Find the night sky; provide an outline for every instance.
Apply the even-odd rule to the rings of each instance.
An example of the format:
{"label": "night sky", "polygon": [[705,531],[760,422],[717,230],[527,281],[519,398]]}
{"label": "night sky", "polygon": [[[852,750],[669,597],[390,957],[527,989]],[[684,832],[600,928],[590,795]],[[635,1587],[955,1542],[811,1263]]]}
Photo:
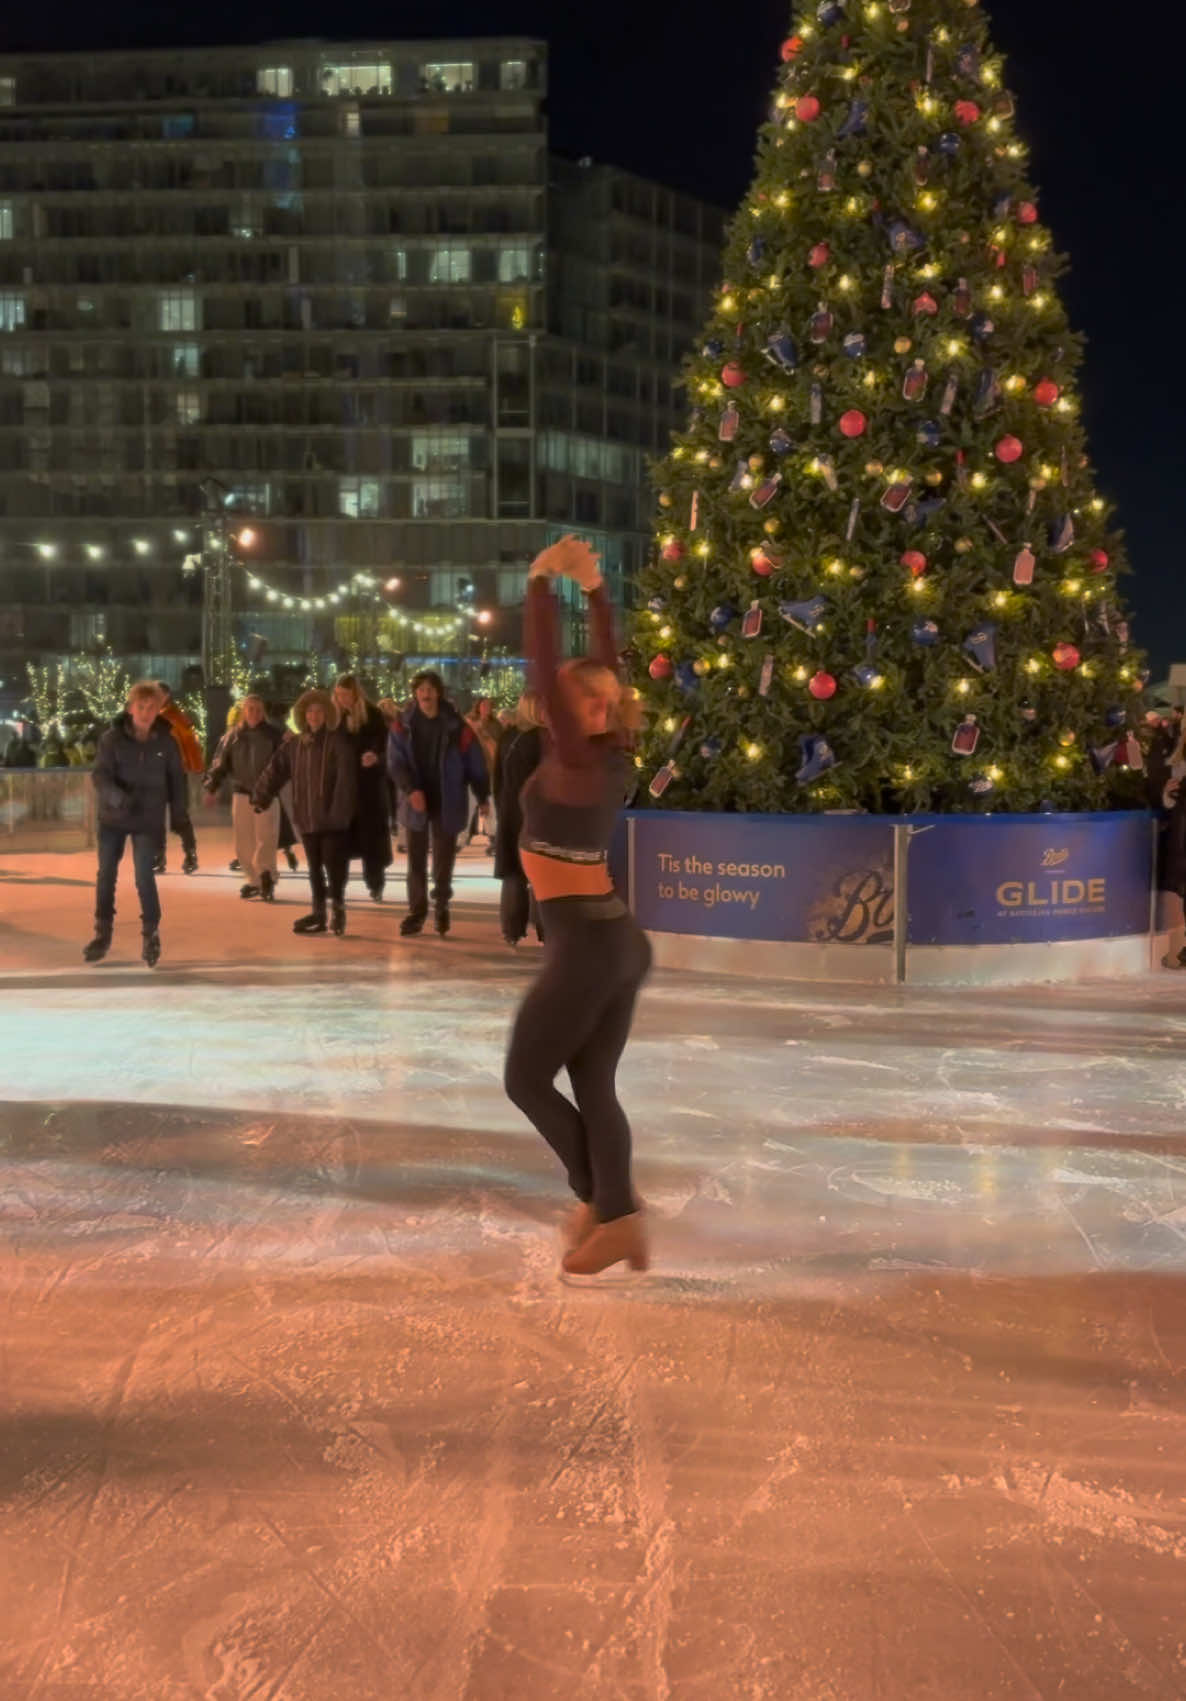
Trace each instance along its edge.
{"label": "night sky", "polygon": [[[1136,637],[1151,651],[1156,679],[1172,659],[1186,660],[1186,461],[1180,403],[1184,386],[1182,265],[1172,257],[1181,220],[1182,104],[1178,58],[1156,25],[1174,12],[1168,3],[1104,10],[1093,0],[987,0],[995,46],[1008,58],[1007,81],[1018,97],[1018,128],[1029,142],[1043,216],[1072,263],[1063,287],[1073,323],[1089,340],[1083,382],[1090,444],[1103,490],[1117,500],[1134,570],[1126,591],[1136,610]],[[774,85],[777,50],[791,15],[787,0],[752,0],[740,7],[707,0],[611,0],[585,7],[563,0],[454,0],[453,5],[379,5],[376,0],[288,0],[210,0],[169,13],[155,0],[131,0],[105,9],[75,0],[44,0],[0,22],[0,49],[12,51],[212,44],[310,36],[404,38],[524,33],[545,38],[551,50],[551,143],[560,151],[614,163],[734,207],[750,182],[755,135]]]}

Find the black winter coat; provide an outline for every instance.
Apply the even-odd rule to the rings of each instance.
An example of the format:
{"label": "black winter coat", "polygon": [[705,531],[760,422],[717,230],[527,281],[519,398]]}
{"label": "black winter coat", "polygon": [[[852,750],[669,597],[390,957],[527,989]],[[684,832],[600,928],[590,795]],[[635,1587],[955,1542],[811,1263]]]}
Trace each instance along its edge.
{"label": "black winter coat", "polygon": [[265,720],[252,729],[242,720],[223,737],[203,783],[206,790],[214,793],[228,776],[234,793],[250,794],[284,738],[282,730]]}
{"label": "black winter coat", "polygon": [[99,823],[134,833],[152,833],[164,840],[167,804],[175,831],[189,818],[186,781],[175,740],[167,721],[158,716],[145,740],[137,739],[129,712],[120,714],[99,740],[92,775],[97,795]]}
{"label": "black winter coat", "polygon": [[324,726],[316,732],[307,730],[284,738],[252,791],[252,804],[265,809],[287,783],[292,782],[292,821],[301,835],[335,831],[348,832],[354,817],[357,800],[357,759],[350,738],[341,731]]}
{"label": "black winter coat", "polygon": [[[357,766],[357,809],[351,833],[350,856],[362,858],[368,867],[385,868],[392,862],[390,830],[390,792],[386,764],[388,734],[386,722],[375,705],[368,703],[366,719],[357,732],[351,732],[343,719],[342,730],[355,749]],[[368,767],[362,766],[362,755],[371,751],[377,758],[376,764]]]}
{"label": "black winter coat", "polygon": [[1186,900],[1186,781],[1182,782],[1175,800],[1164,818],[1160,846],[1159,886],[1162,890],[1174,893]]}
{"label": "black winter coat", "polygon": [[522,828],[521,792],[526,781],[539,765],[543,751],[543,733],[541,728],[531,728],[506,737],[500,745],[497,762],[499,785],[496,798],[497,815],[494,868],[495,877],[501,879],[523,874],[519,853],[519,840]]}

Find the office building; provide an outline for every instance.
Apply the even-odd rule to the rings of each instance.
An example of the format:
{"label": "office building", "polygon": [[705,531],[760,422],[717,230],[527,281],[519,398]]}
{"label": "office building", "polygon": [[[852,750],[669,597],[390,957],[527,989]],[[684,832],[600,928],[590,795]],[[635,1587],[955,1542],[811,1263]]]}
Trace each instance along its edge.
{"label": "office building", "polygon": [[619,596],[647,548],[651,503],[644,465],[683,414],[677,368],[699,327],[720,258],[720,212],[614,169],[558,159],[548,151],[545,44],[510,39],[407,43],[278,42],[259,48],[0,57],[0,700],[10,700],[25,665],[108,646],[135,670],[178,680],[200,657],[204,569],[224,534],[230,551],[234,641],[296,666],[313,653],[465,654],[477,610],[490,615],[480,641],[513,646],[525,564],[546,540],[573,526],[594,534]]}

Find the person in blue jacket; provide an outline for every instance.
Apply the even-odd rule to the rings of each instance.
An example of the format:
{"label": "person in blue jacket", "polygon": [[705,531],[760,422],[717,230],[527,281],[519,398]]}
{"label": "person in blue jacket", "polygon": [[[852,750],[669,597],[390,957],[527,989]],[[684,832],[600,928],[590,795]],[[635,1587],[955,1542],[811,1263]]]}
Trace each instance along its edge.
{"label": "person in blue jacket", "polygon": [[391,725],[388,741],[388,771],[405,806],[407,833],[407,881],[408,913],[400,924],[403,936],[419,935],[427,919],[430,895],[427,882],[429,844],[431,839],[433,888],[431,893],[437,934],[444,936],[449,932],[452,882],[458,838],[467,825],[469,789],[477,796],[483,815],[489,810],[490,782],[484,755],[474,732],[444,695],[444,684],[437,672],[423,671],[413,679],[413,702]]}
{"label": "person in blue jacket", "polygon": [[191,831],[185,777],[169,724],[159,713],[162,701],[157,685],[148,681],[132,686],[126,708],[99,740],[92,774],[98,802],[98,875],[96,887],[95,935],[82,954],[88,962],[97,962],[107,955],[112,939],[118,869],[129,837],[132,841],[134,873],[141,911],[143,961],[151,968],[159,961],[161,910],[153,866],[164,843],[168,808],[174,831]]}

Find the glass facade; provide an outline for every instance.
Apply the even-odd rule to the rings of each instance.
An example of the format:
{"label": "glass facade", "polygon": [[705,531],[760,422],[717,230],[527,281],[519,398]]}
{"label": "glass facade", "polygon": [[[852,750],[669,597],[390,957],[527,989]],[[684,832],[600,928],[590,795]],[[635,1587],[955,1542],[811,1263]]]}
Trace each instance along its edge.
{"label": "glass facade", "polygon": [[[251,520],[252,544],[235,575],[234,603],[242,632],[284,619],[268,640],[278,657],[334,648],[333,620],[315,606],[354,575],[398,576],[408,611],[428,608],[461,579],[478,605],[497,610],[521,601],[523,567],[557,521],[599,530],[616,580],[628,582],[646,545],[650,504],[643,464],[677,422],[677,364],[696,333],[719,252],[719,214],[619,173],[550,159],[543,111],[546,59],[539,42],[288,44],[265,49],[0,57],[0,586],[0,700],[9,701],[25,667],[101,640],[125,656],[171,657],[175,677],[199,654],[201,574],[185,570],[210,477],[225,488],[239,531]],[[499,633],[514,648],[518,625],[509,612]]]}

